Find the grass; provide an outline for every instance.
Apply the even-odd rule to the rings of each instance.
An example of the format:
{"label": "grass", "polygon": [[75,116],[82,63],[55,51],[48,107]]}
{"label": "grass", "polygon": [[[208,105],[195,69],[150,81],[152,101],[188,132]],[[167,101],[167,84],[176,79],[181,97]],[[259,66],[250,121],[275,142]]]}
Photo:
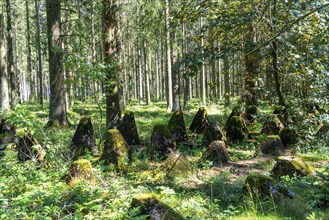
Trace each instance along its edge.
{"label": "grass", "polygon": [[[166,177],[166,172],[161,167],[161,162],[150,161],[146,156],[145,147],[134,149],[130,173],[117,172],[114,166],[106,166],[88,154],[85,158],[92,159],[93,168],[97,181],[94,185],[83,182],[73,187],[68,186],[63,178],[67,173],[72,160],[72,156],[69,147],[77,124],[83,112],[92,117],[98,145],[104,144],[105,120],[105,113],[101,112],[98,105],[89,101],[83,103],[77,102],[73,109],[69,111],[69,120],[75,126],[59,130],[49,130],[44,128],[48,118],[47,109],[41,110],[39,105],[26,103],[18,106],[14,113],[3,115],[19,129],[26,128],[33,130],[37,138],[47,150],[46,158],[48,162],[47,167],[34,161],[22,163],[17,163],[17,153],[14,148],[8,148],[0,159],[0,219],[129,219],[128,209],[133,196],[138,193],[150,192],[154,194],[164,202],[189,219],[328,219],[328,207],[324,207],[329,186],[328,181],[312,177],[284,179],[283,183],[297,193],[300,200],[289,200],[289,206],[275,203],[269,198],[255,200],[243,194],[241,189],[249,170],[257,170],[263,173],[269,173],[273,166],[273,161],[263,161],[248,167],[243,171],[239,168],[225,165],[213,168],[210,162],[200,160],[205,147],[196,147],[178,146],[179,150],[188,156],[193,168],[192,172],[188,177],[170,178]],[[171,114],[166,111],[164,101],[149,106],[133,104],[127,105],[126,111],[134,112],[138,130],[141,139],[146,145],[150,140],[150,135],[155,124],[168,124]],[[258,141],[250,142],[244,142],[240,144],[234,144],[229,147],[231,158],[234,162],[252,159],[259,156]],[[206,106],[210,120],[217,120],[223,126],[232,109],[219,105]],[[198,101],[194,99],[184,110],[184,117],[187,127],[191,122],[199,106]],[[319,161],[328,160],[328,153],[317,154],[318,151],[309,150],[303,153],[304,158],[313,161]],[[274,106],[262,105],[260,111],[264,115],[272,111]],[[319,170],[325,178],[328,178],[328,169],[320,164]],[[252,131],[260,131],[262,121],[261,120],[252,127]],[[193,138],[191,142],[200,143],[202,135]],[[101,110],[105,109],[102,103]],[[235,99],[232,105],[236,105]]]}

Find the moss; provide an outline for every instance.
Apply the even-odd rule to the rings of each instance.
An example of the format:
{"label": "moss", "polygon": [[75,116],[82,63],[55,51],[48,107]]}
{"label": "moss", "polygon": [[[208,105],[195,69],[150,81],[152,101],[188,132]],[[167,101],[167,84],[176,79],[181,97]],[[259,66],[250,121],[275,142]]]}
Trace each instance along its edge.
{"label": "moss", "polygon": [[71,186],[73,186],[80,182],[82,180],[87,181],[92,183],[95,182],[95,177],[92,170],[92,166],[89,160],[81,159],[80,159],[73,162],[70,168],[68,176],[66,182]]}
{"label": "moss", "polygon": [[163,203],[152,194],[146,193],[142,193],[134,196],[131,203],[131,209],[134,208],[139,207],[139,211],[135,217],[149,215],[148,219],[152,219],[157,220],[155,219],[170,220],[182,220],[186,219],[183,216],[167,205]]}
{"label": "moss", "polygon": [[283,156],[278,158],[277,162],[272,171],[273,175],[277,177],[285,176],[289,176],[291,177],[295,175],[300,176],[314,175],[315,173],[314,168],[310,165],[303,161],[301,158],[295,157],[294,157]]}
{"label": "moss", "polygon": [[167,126],[160,124],[159,125],[155,125],[153,129],[153,133],[161,135],[168,138],[172,138],[172,136],[168,128],[167,127]]}
{"label": "moss", "polygon": [[181,111],[177,111],[175,112],[174,112],[167,126],[168,129],[172,135],[175,141],[186,141],[187,138],[186,129],[183,112]]}
{"label": "moss", "polygon": [[263,141],[261,145],[261,149],[264,154],[272,155],[273,156],[277,156],[281,155],[284,151],[284,147],[282,142],[280,136],[276,135],[268,135],[266,139],[266,140]]}
{"label": "moss", "polygon": [[203,145],[208,146],[212,142],[216,140],[225,141],[226,141],[226,138],[221,128],[220,127],[218,122],[209,122],[207,125],[203,138]]}
{"label": "moss", "polygon": [[271,115],[264,124],[262,129],[262,133],[263,133],[270,135],[278,135],[280,132],[284,127],[279,118],[275,115]]}
{"label": "moss", "polygon": [[128,167],[130,162],[131,156],[131,151],[129,147],[119,130],[115,129],[111,129],[107,131],[107,136],[103,153],[100,159],[100,160],[104,160],[108,163],[112,163],[116,165],[119,170],[124,169],[122,170],[126,170]]}
{"label": "moss", "polygon": [[226,133],[229,140],[234,141],[241,141],[247,136],[248,132],[247,126],[241,116],[233,116],[228,124],[227,133]]}
{"label": "moss", "polygon": [[234,108],[228,118],[225,124],[224,129],[225,130],[227,130],[229,124],[232,118],[232,117],[237,116],[241,116],[244,114],[238,109],[240,108]]}
{"label": "moss", "polygon": [[229,161],[230,159],[225,143],[222,141],[213,141],[208,147],[206,151],[203,153],[202,158],[202,159],[212,161],[214,165],[220,165]]}
{"label": "moss", "polygon": [[171,152],[168,157],[164,163],[163,167],[167,170],[167,177],[183,177],[189,175],[192,170],[192,168],[190,162],[186,156],[186,155],[179,153],[175,152]]}
{"label": "moss", "polygon": [[161,157],[159,158],[166,158],[167,156],[170,152],[170,148],[175,150],[176,146],[175,141],[174,141],[170,132],[167,127],[167,126],[160,124],[154,126],[151,138],[151,144],[149,147],[148,151],[153,159],[156,153]]}
{"label": "moss", "polygon": [[246,179],[245,183],[243,187],[243,191],[246,193],[261,194],[269,196],[271,195],[271,187],[273,187],[275,183],[275,181],[272,177],[259,174],[250,174]]}
{"label": "moss", "polygon": [[56,120],[49,120],[46,126],[46,127],[53,128],[59,128],[60,126],[59,120],[55,119]]}

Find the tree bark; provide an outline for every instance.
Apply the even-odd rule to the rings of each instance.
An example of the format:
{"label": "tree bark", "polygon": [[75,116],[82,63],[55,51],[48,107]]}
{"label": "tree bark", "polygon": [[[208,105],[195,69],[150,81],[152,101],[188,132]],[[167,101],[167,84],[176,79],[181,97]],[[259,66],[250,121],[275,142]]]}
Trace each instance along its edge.
{"label": "tree bark", "polygon": [[[255,105],[256,107],[258,103],[257,92],[256,82],[258,74],[258,63],[259,55],[257,51],[254,51],[256,52],[246,54],[245,57],[246,74],[245,79],[245,86],[246,96],[245,94],[246,101],[245,99],[246,106],[250,106]],[[249,31],[246,41],[245,49],[248,51],[255,47],[256,43],[255,35],[255,31],[252,26],[250,26],[248,31]]]}
{"label": "tree bark", "polygon": [[9,92],[8,79],[7,67],[6,54],[6,49],[4,39],[4,35],[3,31],[4,27],[3,22],[3,12],[2,8],[3,2],[4,1],[0,0],[0,69],[1,85],[0,90],[1,88],[1,109],[2,111],[6,111],[10,110]]}
{"label": "tree bark", "polygon": [[[200,93],[202,105],[206,105],[206,74],[205,65],[204,61],[202,61],[202,65],[200,75],[200,84],[201,82],[200,89]],[[204,44],[204,40],[202,36],[201,41],[201,48],[203,51]],[[203,22],[202,18],[201,16],[200,23],[200,29],[202,28]],[[203,52],[202,53],[203,55]]]}
{"label": "tree bark", "polygon": [[[279,105],[284,106],[285,106],[285,101],[282,93],[281,90],[280,75],[278,65],[278,59],[277,44],[275,39],[270,43],[271,47],[272,64],[273,70],[273,74],[275,82],[275,87],[279,100]],[[273,15],[272,22],[272,32],[275,33],[276,31],[276,24],[275,20],[276,18],[277,4],[277,0],[274,0],[273,2],[273,6],[272,17]]]}
{"label": "tree bark", "polygon": [[30,27],[29,9],[29,7],[28,0],[26,0],[25,4],[26,8],[26,18],[27,36],[27,53],[28,51],[27,58],[27,71],[29,82],[30,89],[29,90],[28,98],[30,101],[33,96],[33,88],[35,87],[31,85],[33,85],[32,78],[32,71],[31,54],[31,44]]}
{"label": "tree bark", "polygon": [[[38,62],[38,70],[39,88],[39,102],[42,108],[44,107],[43,98],[43,77],[42,60],[41,47],[40,30],[40,26],[39,9],[39,5],[38,0],[35,0],[36,19],[37,27],[37,34],[36,32],[37,40],[37,44]],[[48,37],[51,37],[50,36],[49,29],[48,31]],[[60,36],[58,36],[58,41],[60,41]],[[60,22],[58,25],[60,29]],[[48,45],[50,39],[48,38]],[[47,16],[48,18],[48,14],[47,12]],[[58,12],[59,14],[61,13],[59,12]],[[48,47],[50,46],[49,44]],[[57,55],[60,56],[62,55]],[[50,71],[50,66],[49,69]]]}
{"label": "tree bark", "polygon": [[167,57],[166,68],[166,86],[167,106],[167,111],[171,112],[173,107],[173,102],[172,75],[171,55],[171,48],[170,35],[169,8],[169,0],[165,0],[165,18],[166,46]]}
{"label": "tree bark", "polygon": [[146,101],[147,105],[150,105],[152,103],[151,98],[151,91],[150,82],[150,78],[152,75],[152,54],[150,48],[148,51],[148,70],[146,74],[146,88],[145,86],[146,94]]}
{"label": "tree bark", "polygon": [[[67,89],[67,104],[68,109],[72,108],[74,104],[74,97],[73,78],[73,72],[70,64],[66,64],[65,67],[65,72],[67,81],[66,85]],[[65,2],[65,9],[66,7],[65,16],[65,24],[64,26],[66,35],[68,35],[70,34],[70,30],[69,11],[69,1],[67,0]],[[71,54],[72,50],[68,37],[66,37],[64,41],[64,46],[66,54]],[[94,53],[95,49],[94,46],[94,42],[92,47],[93,49],[92,55],[93,53],[93,60],[94,58]]]}
{"label": "tree bark", "polygon": [[47,124],[49,127],[70,125],[67,118],[66,105],[64,83],[64,76],[62,56],[61,39],[61,27],[60,4],[61,0],[46,0],[47,24],[48,43],[49,63],[49,68],[50,90],[49,120]]}
{"label": "tree bark", "polygon": [[225,103],[225,107],[228,107],[230,104],[230,82],[229,65],[229,59],[226,47],[226,44],[223,48],[223,50],[225,54],[223,61],[224,80],[224,88],[225,86],[224,93]]}
{"label": "tree bark", "polygon": [[9,76],[10,82],[10,105],[12,109],[14,109],[16,105],[16,76],[14,68],[14,58],[13,39],[12,20],[11,7],[10,0],[6,0],[7,20],[7,71]]}
{"label": "tree bark", "polygon": [[119,32],[118,27],[118,0],[103,0],[103,23],[104,45],[104,62],[108,67],[106,71],[106,123],[108,129],[116,128],[121,120],[121,111],[124,110],[123,99],[123,90],[120,81],[122,81],[122,75],[120,71],[119,56],[121,46],[120,45],[120,41],[118,36]]}

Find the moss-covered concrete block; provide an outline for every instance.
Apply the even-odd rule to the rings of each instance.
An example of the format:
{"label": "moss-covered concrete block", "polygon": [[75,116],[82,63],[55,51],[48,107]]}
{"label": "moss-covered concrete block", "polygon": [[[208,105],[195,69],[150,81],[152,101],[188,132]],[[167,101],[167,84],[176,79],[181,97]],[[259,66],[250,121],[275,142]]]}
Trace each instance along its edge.
{"label": "moss-covered concrete block", "polygon": [[204,107],[200,107],[191,124],[189,129],[190,129],[191,132],[194,133],[200,134],[201,133],[204,131],[209,120],[208,119],[208,115],[206,109]]}
{"label": "moss-covered concrete block", "polygon": [[173,139],[176,141],[186,141],[187,137],[186,127],[185,125],[184,116],[182,111],[177,111],[175,112],[174,112],[167,126],[168,129],[172,135]]}
{"label": "moss-covered concrete block", "polygon": [[160,125],[155,125],[153,129],[151,139],[151,143],[148,149],[150,155],[153,159],[156,155],[163,159],[164,159],[171,153],[170,149],[174,149],[176,148],[176,144],[172,137],[171,133],[170,132],[167,127],[167,126],[159,124]]}
{"label": "moss-covered concrete block", "polygon": [[97,149],[96,142],[92,122],[90,117],[84,117],[80,119],[80,120],[75,133],[72,139],[71,149],[73,150],[74,158],[78,158],[78,157],[83,155],[86,151],[90,151],[93,156],[98,156],[99,154],[98,147]]}
{"label": "moss-covered concrete block", "polygon": [[261,151],[265,154],[273,156],[277,156],[275,157],[282,155],[284,152],[284,147],[282,142],[280,136],[276,135],[268,135],[266,139],[261,143]]}
{"label": "moss-covered concrete block", "polygon": [[105,163],[110,163],[115,164],[118,169],[121,170],[127,170],[128,167],[130,163],[131,155],[131,150],[127,143],[121,134],[119,130],[115,129],[110,129],[109,131],[108,129],[105,145],[104,150],[100,158],[100,160],[104,160],[107,162]]}
{"label": "moss-covered concrete block", "polygon": [[207,160],[212,161],[214,165],[220,165],[224,163],[227,163],[230,159],[226,146],[225,142],[221,141],[213,141],[208,147],[206,151],[203,153],[202,158],[203,160]]}
{"label": "moss-covered concrete block", "polygon": [[295,175],[300,176],[315,175],[314,167],[302,160],[303,159],[296,157],[282,156],[277,159],[277,162],[272,170],[273,175],[276,177],[289,176],[291,177]]}
{"label": "moss-covered concrete block", "polygon": [[192,167],[186,155],[178,152],[173,151],[169,154],[168,158],[164,161],[164,165],[163,166],[164,168],[167,172],[166,176],[171,178],[176,177],[184,177],[191,173],[192,171]]}
{"label": "moss-covered concrete block", "polygon": [[131,203],[131,207],[129,208],[134,208],[138,207],[139,211],[135,217],[142,216],[148,216],[148,218],[146,219],[155,220],[184,220],[185,218],[179,213],[169,206],[165,204],[158,199],[152,194],[148,193],[142,193],[134,196]]}
{"label": "moss-covered concrete block", "polygon": [[226,141],[226,139],[225,135],[218,122],[208,122],[208,123],[205,130],[202,142],[204,146],[207,146],[213,142],[213,141],[218,140],[222,141]]}
{"label": "moss-covered concrete block", "polygon": [[81,159],[80,159],[73,162],[69,170],[69,174],[67,176],[66,181],[69,185],[73,186],[80,182],[81,181],[86,181],[91,183],[95,182],[95,178],[94,174],[92,170],[92,166],[89,160]]}
{"label": "moss-covered concrete block", "polygon": [[138,145],[140,144],[140,140],[139,137],[135,120],[134,113],[132,112],[126,112],[119,126],[118,125],[118,129],[126,141],[129,145]]}
{"label": "moss-covered concrete block", "polygon": [[245,194],[249,195],[251,194],[261,198],[264,197],[273,197],[276,202],[281,202],[282,198],[290,198],[294,197],[295,194],[283,186],[279,183],[273,178],[272,177],[256,173],[248,175],[248,176],[245,181],[244,185],[242,189]]}
{"label": "moss-covered concrete block", "polygon": [[244,138],[248,136],[248,129],[245,123],[243,118],[240,116],[233,116],[228,124],[227,128],[226,135],[229,140],[234,142],[239,141],[239,142],[243,140]]}
{"label": "moss-covered concrete block", "polygon": [[281,122],[279,118],[275,115],[271,115],[264,124],[262,129],[262,133],[270,135],[278,135],[280,132],[284,127],[284,126]]}

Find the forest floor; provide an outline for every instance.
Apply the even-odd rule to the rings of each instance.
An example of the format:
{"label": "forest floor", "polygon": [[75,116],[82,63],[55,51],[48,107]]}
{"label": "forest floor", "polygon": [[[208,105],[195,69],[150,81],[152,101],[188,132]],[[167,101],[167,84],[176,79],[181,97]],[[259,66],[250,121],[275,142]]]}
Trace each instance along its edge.
{"label": "forest floor", "polygon": [[[155,124],[167,124],[171,116],[165,109],[165,103],[155,103],[150,106],[131,104],[127,106],[127,111],[134,112],[138,130],[143,144],[134,150],[132,156],[131,170],[127,173],[118,172],[113,165],[105,165],[89,154],[83,158],[91,160],[96,178],[96,183],[82,182],[75,186],[68,186],[63,178],[67,174],[72,161],[71,153],[69,148],[76,126],[58,130],[43,128],[47,121],[47,109],[41,111],[39,106],[29,104],[19,105],[16,111],[3,116],[16,126],[18,134],[28,127],[46,150],[47,166],[31,161],[18,163],[16,149],[8,147],[2,154],[0,161],[0,219],[144,219],[138,217],[129,208],[135,194],[148,192],[153,194],[187,218],[196,220],[203,219],[329,219],[329,163],[329,145],[327,139],[319,139],[312,136],[316,131],[320,118],[314,118],[302,117],[302,124],[307,123],[307,125],[299,126],[301,137],[295,147],[287,153],[304,158],[307,163],[314,165],[319,175],[302,177],[282,178],[280,183],[298,195],[279,204],[270,197],[263,198],[246,194],[242,190],[246,177],[250,174],[257,173],[269,176],[276,162],[275,158],[262,155],[259,149],[259,141],[246,141],[236,144],[231,144],[228,149],[231,158],[231,162],[217,166],[213,166],[212,162],[201,160],[202,153],[208,148],[201,145],[202,135],[194,136],[190,135],[189,146],[183,143],[177,145],[178,151],[186,155],[191,162],[192,172],[182,177],[168,178],[162,162],[150,161],[145,151]],[[77,104],[69,113],[70,122],[77,125],[83,115],[91,116],[93,122],[97,145],[100,147],[104,144],[105,124],[105,113],[100,111],[97,105],[86,102]],[[223,127],[232,109],[220,105],[211,105],[207,107],[210,121],[217,120]],[[250,127],[251,131],[259,132],[266,117],[275,107],[264,102],[260,107],[260,120]],[[198,108],[197,102],[191,102],[184,112],[185,123],[188,128]]]}

